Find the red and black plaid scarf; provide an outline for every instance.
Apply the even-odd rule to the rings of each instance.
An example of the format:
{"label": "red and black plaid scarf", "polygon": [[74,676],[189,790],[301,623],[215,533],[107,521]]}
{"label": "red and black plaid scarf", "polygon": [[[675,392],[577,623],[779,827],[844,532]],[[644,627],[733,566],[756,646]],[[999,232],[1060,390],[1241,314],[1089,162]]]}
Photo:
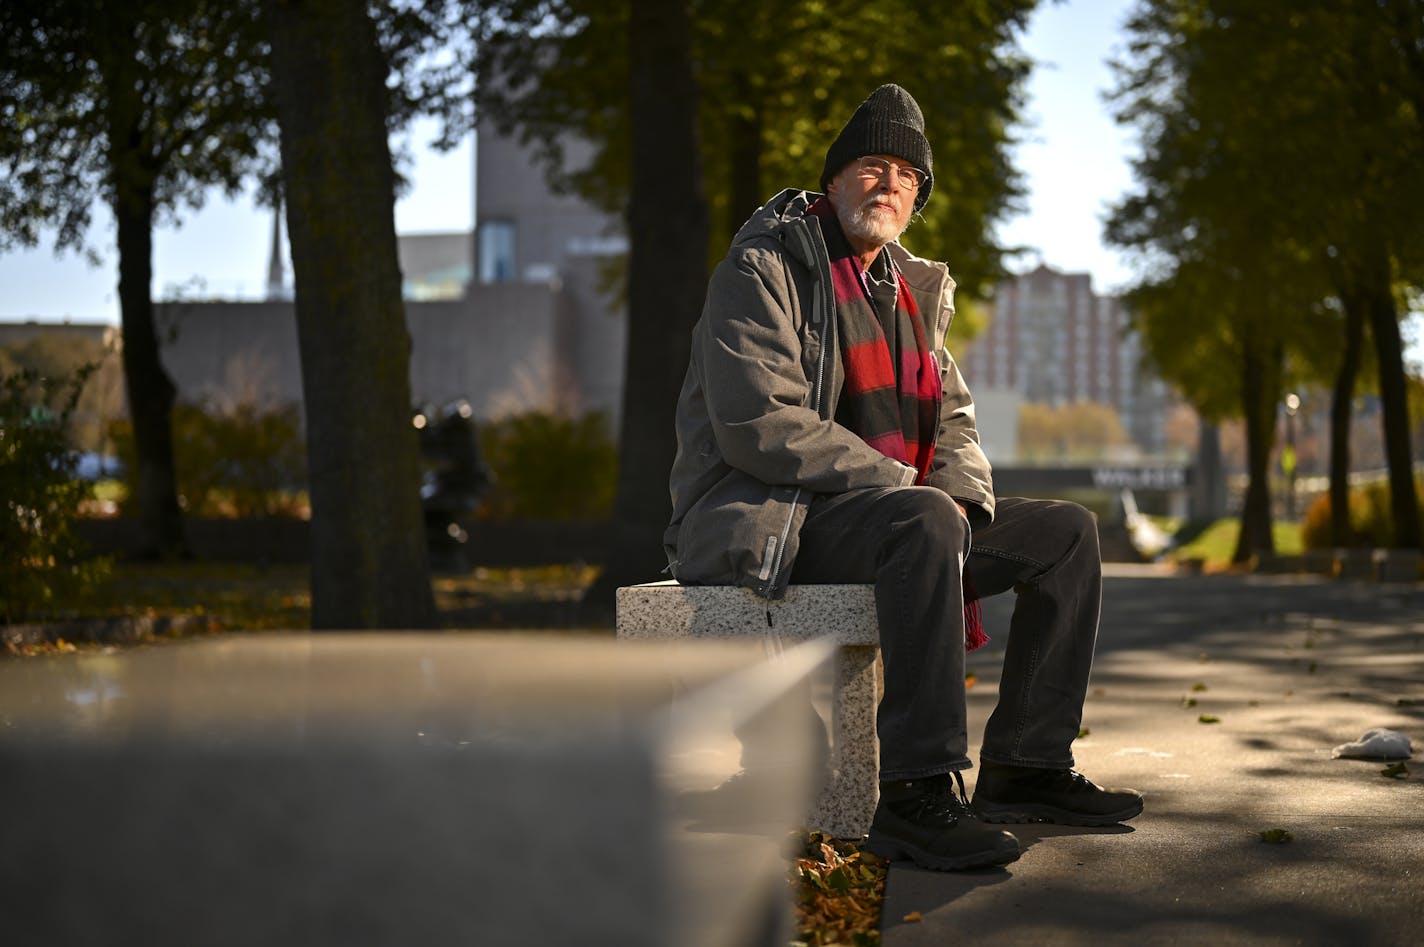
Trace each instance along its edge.
{"label": "red and black plaid scarf", "polygon": [[848,426],[882,454],[917,468],[916,484],[925,483],[933,456],[942,394],[939,370],[930,349],[924,324],[902,275],[891,266],[896,286],[893,333],[896,351],[892,353],[867,285],[864,268],[844,236],[831,203],[822,196],[808,208],[808,213],[819,218],[829,255],[845,383],[838,411],[844,411]]}
{"label": "red and black plaid scarf", "polygon": [[[845,237],[834,208],[824,196],[809,205],[807,213],[819,219],[829,258],[845,382],[837,413],[855,433],[886,456],[917,468],[916,484],[925,484],[934,453],[942,391],[939,368],[931,352],[923,319],[904,279],[896,267],[890,267],[896,286],[894,320],[895,349],[892,353],[867,284],[864,268]],[[966,648],[971,651],[987,642],[978,597],[966,568],[963,577]]]}

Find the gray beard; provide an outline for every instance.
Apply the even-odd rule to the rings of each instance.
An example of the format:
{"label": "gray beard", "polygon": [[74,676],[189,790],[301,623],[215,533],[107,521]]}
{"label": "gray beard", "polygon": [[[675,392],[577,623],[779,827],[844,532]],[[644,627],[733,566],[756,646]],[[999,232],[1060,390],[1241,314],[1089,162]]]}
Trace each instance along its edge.
{"label": "gray beard", "polygon": [[873,195],[865,199],[859,207],[853,209],[837,207],[837,215],[842,227],[848,234],[881,248],[896,240],[908,227],[897,228],[892,217],[873,215],[868,207],[877,199]]}

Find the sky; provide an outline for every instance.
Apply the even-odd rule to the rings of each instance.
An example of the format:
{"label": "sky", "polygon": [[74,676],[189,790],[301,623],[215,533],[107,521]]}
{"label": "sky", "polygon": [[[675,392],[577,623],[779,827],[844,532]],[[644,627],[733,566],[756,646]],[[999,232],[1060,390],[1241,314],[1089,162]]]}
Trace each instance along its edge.
{"label": "sky", "polygon": [[[1102,245],[1101,229],[1107,206],[1132,186],[1129,159],[1136,149],[1132,133],[1113,124],[1101,95],[1113,85],[1106,59],[1121,46],[1121,29],[1134,0],[1071,0],[1043,3],[1030,22],[1022,47],[1038,64],[1027,85],[1028,102],[1014,161],[1027,185],[1026,211],[998,229],[1003,242],[1034,247],[1037,254],[1015,262],[1020,269],[1041,261],[1062,271],[1091,273],[1097,292],[1112,292],[1133,277],[1123,257]],[[258,207],[251,193],[230,199],[215,190],[200,211],[184,211],[180,225],[161,224],[154,233],[154,298],[184,295],[258,299],[264,294],[273,223],[271,211]],[[93,267],[72,253],[55,256],[51,239],[32,250],[0,254],[0,320],[20,319],[119,322],[112,218],[100,208],[88,239],[101,253],[101,266]],[[436,152],[427,145],[436,132],[432,123],[416,124],[404,138],[415,159],[406,172],[411,184],[396,206],[396,229],[401,234],[461,231],[474,227],[473,141],[468,139],[452,152]]]}

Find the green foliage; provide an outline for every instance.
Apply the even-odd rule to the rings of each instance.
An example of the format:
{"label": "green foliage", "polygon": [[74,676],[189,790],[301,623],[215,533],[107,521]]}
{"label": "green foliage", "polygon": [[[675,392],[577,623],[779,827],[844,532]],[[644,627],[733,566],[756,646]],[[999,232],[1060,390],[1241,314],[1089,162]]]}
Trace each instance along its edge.
{"label": "green foliage", "polygon": [[[1348,545],[1354,547],[1390,547],[1397,544],[1388,482],[1377,481],[1350,490],[1348,495],[1349,527]],[[1331,537],[1331,508],[1329,494],[1323,494],[1313,501],[1302,520],[1301,533],[1305,549],[1326,549],[1334,547]],[[1424,494],[1424,476],[1418,476],[1415,483],[1416,496]],[[1424,515],[1420,526],[1424,529]]]}
{"label": "green foliage", "polygon": [[[306,457],[299,413],[295,406],[264,409],[244,402],[225,412],[210,412],[192,404],[178,404],[173,415],[175,462],[179,479],[179,492],[190,515],[209,517],[241,517],[298,516],[306,506],[301,491],[306,479]],[[137,498],[137,465],[132,428],[127,419],[113,423],[110,434],[125,465],[129,500]]]}
{"label": "green foliage", "polygon": [[181,204],[200,205],[209,186],[220,185],[233,194],[250,172],[261,168],[264,148],[276,136],[267,94],[266,49],[261,5],[256,2],[145,0],[99,4],[83,0],[9,0],[0,7],[0,163],[0,245],[35,246],[46,229],[53,228],[57,248],[82,249],[97,197],[113,205],[144,191],[158,211],[172,211]]}
{"label": "green foliage", "polygon": [[89,495],[88,485],[75,477],[76,457],[67,444],[66,426],[88,372],[81,372],[63,379],[41,378],[35,371],[6,372],[0,380],[0,497],[4,497],[0,518],[0,618],[9,623],[41,614],[57,601],[86,590],[102,578],[108,565],[103,560],[85,559],[85,550],[73,531],[80,505]]}
{"label": "green foliage", "polygon": [[[84,383],[66,428],[72,446],[80,450],[107,451],[106,432],[109,421],[123,415],[122,372],[117,351],[107,348],[101,339],[93,335],[81,335],[65,330],[42,331],[0,347],[0,373],[30,370],[40,378],[57,380],[84,375]],[[58,400],[66,396],[58,387],[49,395],[51,408],[58,408]]]}
{"label": "green foliage", "polygon": [[[965,0],[950,8],[923,0],[886,6],[837,0],[801,0],[773,5],[700,0],[692,5],[694,67],[700,91],[699,124],[707,194],[713,208],[709,253],[720,259],[732,234],[759,204],[786,186],[818,190],[826,149],[860,102],[881,82],[904,84],[922,105],[937,171],[932,198],[904,239],[921,256],[952,259],[966,295],[982,295],[1002,271],[993,228],[1021,194],[1017,173],[1009,164],[1010,127],[1018,116],[1029,63],[1013,44],[1038,0]],[[504,132],[516,131],[534,145],[553,183],[620,213],[630,194],[629,57],[615,53],[624,47],[628,26],[628,1],[580,0],[552,6],[537,0],[505,0],[477,5],[488,27],[479,45],[478,70],[487,80],[478,89],[480,113]],[[593,160],[584,168],[566,166],[564,150],[571,132],[594,144]],[[944,29],[919,29],[919,25],[943,22]]]}
{"label": "green foliage", "polygon": [[1139,254],[1147,272],[1128,299],[1152,360],[1209,421],[1239,415],[1247,419],[1252,479],[1245,513],[1247,546],[1260,547],[1268,498],[1265,476],[1272,412],[1284,387],[1306,379],[1341,383],[1337,396],[1347,400],[1359,353],[1344,317],[1368,312],[1376,349],[1393,477],[1408,467],[1408,433],[1397,419],[1403,409],[1402,365],[1391,284],[1424,282],[1424,175],[1424,12],[1418,0],[1341,4],[1328,0],[1143,0],[1128,21],[1129,42],[1114,95],[1118,120],[1140,129],[1144,154],[1134,165],[1139,188],[1114,207],[1106,230],[1110,241]]}
{"label": "green foliage", "polygon": [[480,433],[482,455],[494,474],[494,482],[482,508],[482,515],[500,518],[551,520],[599,518],[611,513],[617,479],[618,454],[605,414],[596,411],[573,420],[541,412],[530,412],[483,424]]}

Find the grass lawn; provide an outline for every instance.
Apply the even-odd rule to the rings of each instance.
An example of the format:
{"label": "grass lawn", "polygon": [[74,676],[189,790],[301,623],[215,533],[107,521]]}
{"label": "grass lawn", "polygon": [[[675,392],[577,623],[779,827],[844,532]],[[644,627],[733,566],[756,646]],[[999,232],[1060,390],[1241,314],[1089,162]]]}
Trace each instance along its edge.
{"label": "grass lawn", "polygon": [[[310,571],[306,565],[267,565],[202,562],[148,563],[115,562],[110,577],[76,601],[55,603],[50,616],[55,619],[100,618],[123,616],[205,617],[211,631],[309,630],[311,619]],[[434,576],[432,586],[443,626],[454,628],[515,628],[523,622],[567,628],[574,619],[587,618],[578,601],[598,573],[592,566],[558,565],[533,568],[478,568],[462,574]]]}
{"label": "grass lawn", "polygon": [[[1240,526],[1239,518],[1223,518],[1213,523],[1189,542],[1170,551],[1167,555],[1174,560],[1203,559],[1208,568],[1221,568],[1229,565],[1238,539]],[[1303,551],[1300,526],[1297,522],[1274,521],[1272,525],[1275,550],[1278,555],[1300,555]]]}

